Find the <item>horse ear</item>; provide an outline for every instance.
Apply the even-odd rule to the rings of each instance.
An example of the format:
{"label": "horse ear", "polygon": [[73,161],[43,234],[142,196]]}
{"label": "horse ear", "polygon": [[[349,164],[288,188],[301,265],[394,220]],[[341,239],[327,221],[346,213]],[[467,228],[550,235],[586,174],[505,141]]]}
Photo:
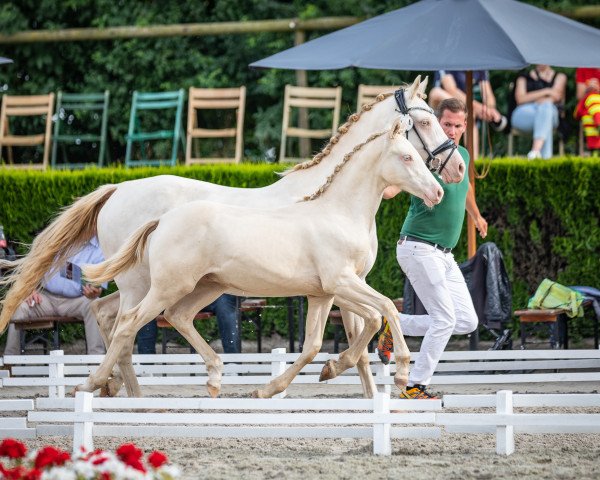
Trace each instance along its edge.
{"label": "horse ear", "polygon": [[424,98],[426,89],[428,84],[428,76],[425,76],[424,80],[420,83],[418,88],[417,92],[421,98]]}
{"label": "horse ear", "polygon": [[398,135],[403,135],[410,127],[411,118],[407,115],[403,115],[396,119],[393,124],[391,130],[390,134],[390,138],[394,138]]}
{"label": "horse ear", "polygon": [[410,99],[413,99],[417,93],[419,85],[421,81],[421,77],[419,74],[415,79],[413,83],[409,88],[408,93],[410,95],[408,95]]}

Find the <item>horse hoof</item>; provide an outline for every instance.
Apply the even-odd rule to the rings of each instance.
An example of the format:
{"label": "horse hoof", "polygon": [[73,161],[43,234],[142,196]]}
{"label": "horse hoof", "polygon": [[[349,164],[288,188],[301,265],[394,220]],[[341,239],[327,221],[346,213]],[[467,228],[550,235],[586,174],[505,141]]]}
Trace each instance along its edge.
{"label": "horse hoof", "polygon": [[261,390],[257,389],[258,390],[254,390],[251,395],[253,399],[254,398],[268,398]]}
{"label": "horse hoof", "polygon": [[207,389],[209,394],[212,398],[216,398],[219,395],[220,391],[220,385],[211,384],[210,382],[208,383],[207,384]]}
{"label": "horse hoof", "polygon": [[394,378],[394,382],[397,387],[402,390],[404,389],[408,382],[408,376],[395,376]]}
{"label": "horse hoof", "polygon": [[337,374],[336,373],[335,364],[333,360],[328,360],[325,364],[321,372],[319,379],[319,381],[329,380],[335,378]]}
{"label": "horse hoof", "polygon": [[120,378],[112,377],[107,382],[103,390],[105,389],[108,397],[113,397],[117,396],[123,384],[122,380]]}

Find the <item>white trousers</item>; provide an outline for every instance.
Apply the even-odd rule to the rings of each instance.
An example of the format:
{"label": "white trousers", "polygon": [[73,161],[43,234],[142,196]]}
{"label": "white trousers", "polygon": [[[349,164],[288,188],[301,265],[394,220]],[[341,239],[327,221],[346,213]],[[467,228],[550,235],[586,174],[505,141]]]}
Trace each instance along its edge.
{"label": "white trousers", "polygon": [[453,334],[467,334],[472,332],[478,327],[478,320],[468,288],[452,253],[444,253],[432,246],[420,242],[404,241],[397,244],[397,259],[402,269],[428,313],[427,315],[410,315],[400,314],[400,322],[403,333],[408,336],[423,336],[420,352],[409,375],[409,385],[428,385],[448,341]]}

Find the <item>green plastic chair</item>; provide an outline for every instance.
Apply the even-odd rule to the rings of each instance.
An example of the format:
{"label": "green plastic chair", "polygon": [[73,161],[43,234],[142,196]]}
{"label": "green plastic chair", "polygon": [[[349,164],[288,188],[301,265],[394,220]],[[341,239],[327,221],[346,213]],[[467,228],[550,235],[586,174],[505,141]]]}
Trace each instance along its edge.
{"label": "green plastic chair", "polygon": [[[177,155],[180,142],[185,154],[185,136],[182,125],[182,115],[185,96],[184,89],[176,91],[162,92],[142,92],[134,91],[133,94],[128,134],[125,136],[127,141],[125,163],[126,167],[137,166],[157,166],[164,165],[175,166],[177,162]],[[146,159],[146,145],[149,140],[172,140],[171,158],[161,159]],[[174,110],[174,119],[173,128],[169,130],[163,129],[148,131],[143,131],[143,126],[155,127],[166,117],[150,117],[146,115],[142,117],[141,112],[148,110]],[[141,159],[136,160],[132,159],[133,142],[141,143]]]}
{"label": "green plastic chair", "polygon": [[[107,147],[107,132],[109,97],[109,91],[107,90],[102,93],[67,93],[59,91],[57,97],[54,131],[52,139],[51,167],[55,169],[76,169],[95,164],[99,167],[103,166],[104,162],[109,163],[109,153]],[[98,155],[97,162],[72,163],[68,161],[66,144],[79,145],[83,143],[98,143]],[[99,133],[79,133],[86,128],[77,128],[92,122],[96,123],[99,119]],[[61,146],[63,162],[58,164],[58,149],[59,143]]]}

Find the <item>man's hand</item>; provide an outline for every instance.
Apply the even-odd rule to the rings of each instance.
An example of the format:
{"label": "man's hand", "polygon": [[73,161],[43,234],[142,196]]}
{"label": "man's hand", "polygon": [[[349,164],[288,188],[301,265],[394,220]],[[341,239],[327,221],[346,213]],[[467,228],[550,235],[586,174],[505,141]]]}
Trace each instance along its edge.
{"label": "man's hand", "polygon": [[91,300],[99,297],[100,294],[102,290],[100,287],[96,287],[88,284],[85,284],[83,287],[82,292],[85,297]]}
{"label": "man's hand", "polygon": [[27,297],[25,301],[30,308],[34,307],[37,304],[41,304],[42,302],[42,298],[38,291],[34,291],[31,295]]}
{"label": "man's hand", "polygon": [[475,228],[476,227],[481,237],[481,238],[485,238],[487,236],[487,232],[488,226],[487,222],[481,215],[474,219]]}

